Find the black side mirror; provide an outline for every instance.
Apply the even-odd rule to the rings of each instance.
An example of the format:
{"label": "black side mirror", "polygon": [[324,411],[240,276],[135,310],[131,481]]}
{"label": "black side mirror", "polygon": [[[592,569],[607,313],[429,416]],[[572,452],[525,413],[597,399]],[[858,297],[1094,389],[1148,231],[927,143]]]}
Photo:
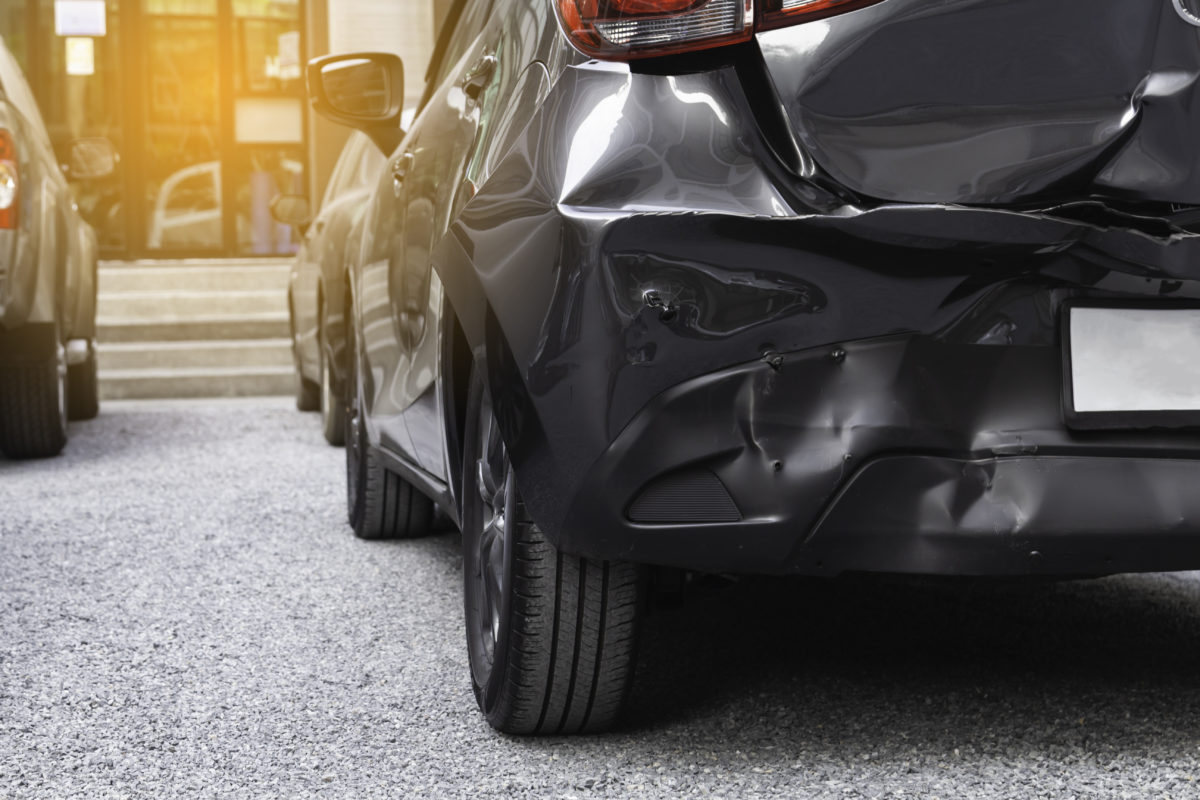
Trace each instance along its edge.
{"label": "black side mirror", "polygon": [[99,179],[112,175],[116,170],[117,155],[110,141],[103,137],[90,137],[72,140],[68,160],[65,171],[68,178],[75,180]]}
{"label": "black side mirror", "polygon": [[390,53],[364,52],[315,58],[307,66],[307,86],[313,109],[333,121],[362,130],[387,155],[393,151],[403,137],[400,125],[404,91],[403,65],[400,58]]}
{"label": "black side mirror", "polygon": [[303,234],[312,220],[308,200],[305,196],[286,194],[281,194],[274,197],[270,203],[269,210],[272,217],[279,222],[297,227]]}

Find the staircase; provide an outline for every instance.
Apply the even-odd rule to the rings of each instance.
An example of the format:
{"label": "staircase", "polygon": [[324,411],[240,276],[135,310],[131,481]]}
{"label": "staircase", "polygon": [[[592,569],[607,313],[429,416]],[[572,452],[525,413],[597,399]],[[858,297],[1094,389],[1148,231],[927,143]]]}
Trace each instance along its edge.
{"label": "staircase", "polygon": [[97,316],[100,393],[102,399],[256,396],[292,394],[295,383],[286,299],[291,260],[169,261],[101,262]]}

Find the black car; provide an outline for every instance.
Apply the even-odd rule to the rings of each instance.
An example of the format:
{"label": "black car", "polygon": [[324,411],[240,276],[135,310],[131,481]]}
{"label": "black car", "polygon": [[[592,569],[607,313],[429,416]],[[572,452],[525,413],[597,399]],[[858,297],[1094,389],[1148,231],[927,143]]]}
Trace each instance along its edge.
{"label": "black car", "polygon": [[347,273],[347,469],[351,523],[360,537],[411,536],[427,531],[434,503],[463,528],[467,637],[475,692],[489,723],[509,732],[564,733],[599,729],[614,720],[628,688],[647,569],[823,575],[856,571],[942,575],[1084,576],[1200,567],[1200,22],[1192,0],[459,0],[444,26],[413,127],[399,132],[402,67],[395,57],[366,53],[317,59],[309,66],[309,89],[320,112],[363,129],[390,158],[363,219],[361,251]]}

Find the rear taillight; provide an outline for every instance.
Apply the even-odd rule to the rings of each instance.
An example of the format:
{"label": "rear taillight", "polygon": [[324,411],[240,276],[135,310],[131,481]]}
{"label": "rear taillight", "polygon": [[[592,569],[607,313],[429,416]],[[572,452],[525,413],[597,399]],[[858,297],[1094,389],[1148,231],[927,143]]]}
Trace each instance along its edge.
{"label": "rear taillight", "polygon": [[584,53],[600,59],[626,60],[698,50],[748,40],[753,33],[754,15],[754,0],[554,0],[560,20],[571,42]]}
{"label": "rear taillight", "polygon": [[810,21],[850,11],[881,2],[881,0],[764,0],[758,25],[758,29],[776,28]]}
{"label": "rear taillight", "polygon": [[0,229],[16,229],[18,222],[19,198],[19,178],[17,152],[11,133],[7,129],[0,128]]}
{"label": "rear taillight", "polygon": [[872,5],[883,0],[756,0],[760,5],[756,19],[755,0],[552,0],[571,43],[587,55],[606,60],[629,60],[695,51],[748,40],[754,31],[806,22]]}

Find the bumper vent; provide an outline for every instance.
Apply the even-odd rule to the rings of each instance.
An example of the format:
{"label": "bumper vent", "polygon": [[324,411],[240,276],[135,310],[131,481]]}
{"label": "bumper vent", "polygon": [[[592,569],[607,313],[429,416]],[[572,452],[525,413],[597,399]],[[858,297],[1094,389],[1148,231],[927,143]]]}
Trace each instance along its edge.
{"label": "bumper vent", "polygon": [[694,469],[673,473],[654,480],[641,490],[629,507],[628,518],[635,523],[666,524],[709,523],[725,523],[741,521],[741,515],[732,498],[718,477],[708,469]]}

